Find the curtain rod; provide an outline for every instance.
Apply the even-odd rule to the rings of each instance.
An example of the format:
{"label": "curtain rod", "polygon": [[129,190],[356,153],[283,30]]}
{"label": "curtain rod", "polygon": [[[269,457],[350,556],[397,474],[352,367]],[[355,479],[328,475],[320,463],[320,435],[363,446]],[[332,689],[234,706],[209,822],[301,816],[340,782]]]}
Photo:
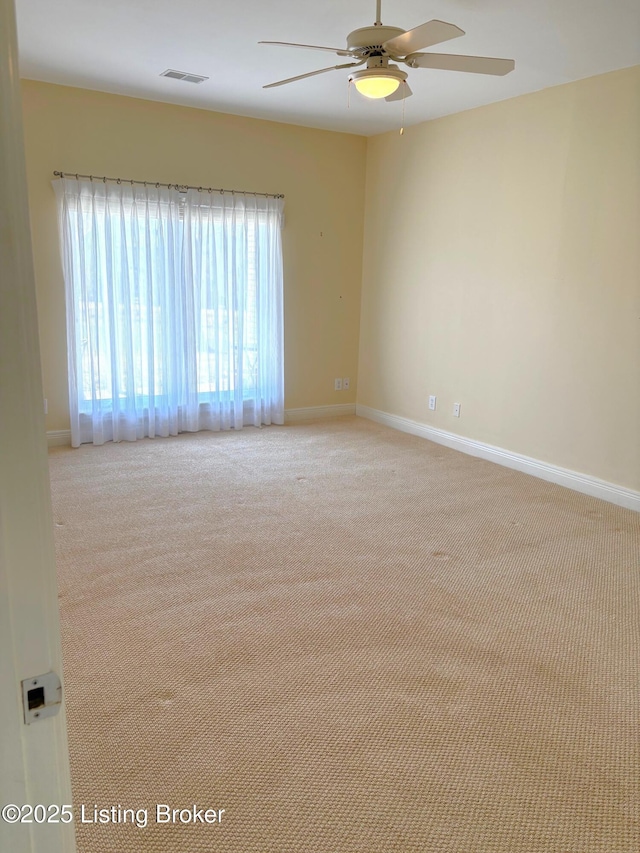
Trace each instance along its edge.
{"label": "curtain rod", "polygon": [[147,186],[152,186],[157,188],[164,187],[177,190],[183,192],[190,189],[196,190],[200,192],[217,193],[223,194],[225,193],[266,197],[270,197],[278,199],[284,198],[284,194],[275,194],[224,189],[180,184],[171,184],[159,182],[145,181],[107,177],[74,173],[68,173],[60,171],[53,171],[54,176],[73,178],[77,180],[81,178],[92,181],[113,182],[120,184],[124,183],[133,185],[136,184]]}

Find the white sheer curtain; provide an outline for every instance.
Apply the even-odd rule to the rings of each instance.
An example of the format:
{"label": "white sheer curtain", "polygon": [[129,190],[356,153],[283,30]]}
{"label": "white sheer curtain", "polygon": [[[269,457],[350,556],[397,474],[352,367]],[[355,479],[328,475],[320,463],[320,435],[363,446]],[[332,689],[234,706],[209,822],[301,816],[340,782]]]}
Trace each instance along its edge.
{"label": "white sheer curtain", "polygon": [[185,193],[160,187],[63,178],[53,182],[57,198],[66,293],[68,356],[72,445],[178,434],[183,431],[216,430],[284,422],[283,341],[283,293],[281,234],[284,207],[281,199],[194,190]]}

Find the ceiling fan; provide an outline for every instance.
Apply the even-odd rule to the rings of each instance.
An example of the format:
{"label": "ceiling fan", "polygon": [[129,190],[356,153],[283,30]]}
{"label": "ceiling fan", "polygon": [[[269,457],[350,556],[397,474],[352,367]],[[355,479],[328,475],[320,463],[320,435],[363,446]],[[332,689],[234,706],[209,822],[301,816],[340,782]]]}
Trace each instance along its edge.
{"label": "ceiling fan", "polygon": [[437,20],[433,20],[405,32],[400,28],[383,25],[381,21],[381,0],[376,1],[376,20],[373,26],[357,29],[348,35],[346,49],[284,42],[262,41],[258,43],[326,51],[355,60],[282,80],[267,85],[262,88],[272,88],[338,69],[351,68],[366,65],[363,69],[351,73],[349,79],[361,94],[370,98],[383,98],[388,101],[401,100],[413,94],[407,82],[407,74],[392,62],[401,62],[412,68],[428,68],[503,76],[515,69],[515,60],[485,57],[429,53],[419,53],[422,49],[464,35],[464,31],[455,25]]}

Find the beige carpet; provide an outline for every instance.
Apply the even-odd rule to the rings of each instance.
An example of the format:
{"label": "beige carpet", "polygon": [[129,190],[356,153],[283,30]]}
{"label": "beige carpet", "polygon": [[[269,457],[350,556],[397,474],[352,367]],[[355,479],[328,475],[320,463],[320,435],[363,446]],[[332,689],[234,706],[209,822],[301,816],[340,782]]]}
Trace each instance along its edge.
{"label": "beige carpet", "polygon": [[[53,451],[50,458],[56,530],[72,772],[80,853],[414,853],[637,853],[640,849],[640,515],[354,417],[310,424]],[[225,809],[220,825],[155,824],[155,805]],[[146,828],[129,823],[79,824],[80,803],[92,817],[94,806],[149,809]]]}

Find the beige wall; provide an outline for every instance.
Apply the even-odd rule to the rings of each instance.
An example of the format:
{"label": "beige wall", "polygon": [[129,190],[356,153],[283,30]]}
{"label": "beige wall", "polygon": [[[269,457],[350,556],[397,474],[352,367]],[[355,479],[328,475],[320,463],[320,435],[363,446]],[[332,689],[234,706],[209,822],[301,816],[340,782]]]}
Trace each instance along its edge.
{"label": "beige wall", "polygon": [[[633,489],[640,489],[640,68],[636,67],[562,86],[409,128],[402,137],[396,132],[372,138],[368,144],[367,183],[358,402]],[[437,412],[428,411],[428,394],[438,396]],[[453,402],[462,403],[460,420],[452,416]]]}
{"label": "beige wall", "polygon": [[[285,193],[285,371],[287,408],[354,402],[356,395],[360,403],[635,489],[640,487],[640,80],[640,67],[577,82],[482,108],[369,139],[28,81],[23,82],[25,132],[45,393],[49,401],[48,430],[68,428],[64,301],[51,178],[53,169]],[[333,392],[335,376],[351,376],[350,392]],[[438,395],[438,411],[428,411],[428,394]],[[462,403],[462,418],[452,418],[453,401]],[[361,269],[363,219],[365,234],[364,263]]]}
{"label": "beige wall", "polygon": [[[59,253],[52,171],[57,170],[167,182],[284,193],[286,225],[283,235],[285,282],[285,406],[291,408],[355,402],[356,389],[366,138],[322,131],[30,81],[23,81],[23,111],[45,395],[49,406],[47,430],[61,430],[69,428],[64,293]],[[333,378],[349,376],[352,380],[350,391],[335,392]]]}

